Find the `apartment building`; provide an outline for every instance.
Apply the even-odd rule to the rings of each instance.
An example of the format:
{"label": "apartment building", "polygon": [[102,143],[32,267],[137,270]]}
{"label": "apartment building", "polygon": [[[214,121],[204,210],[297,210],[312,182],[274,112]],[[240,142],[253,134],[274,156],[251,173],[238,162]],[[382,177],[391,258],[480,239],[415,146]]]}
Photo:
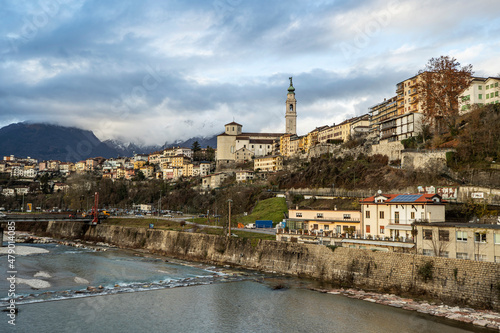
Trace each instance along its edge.
{"label": "apartment building", "polygon": [[254,159],[254,171],[271,172],[279,171],[283,170],[283,156],[279,155],[271,155],[267,156],[261,157]]}
{"label": "apartment building", "polygon": [[460,223],[415,223],[417,233],[416,240],[416,248],[418,254],[451,258],[475,260],[478,261],[486,261],[500,263],[500,225],[496,224]]}
{"label": "apartment building", "polygon": [[499,85],[500,81],[500,77],[490,77],[486,78],[478,77],[473,77],[469,86],[466,90],[460,94],[459,99],[459,110],[460,114],[463,114],[470,110],[473,104],[474,105],[497,104],[500,103],[500,97],[499,95],[500,89]]}
{"label": "apartment building", "polygon": [[367,237],[370,236],[387,237],[391,238],[395,237],[412,238],[412,224],[419,221],[434,222],[445,222],[445,205],[439,194],[382,194],[380,193],[360,201],[362,218],[363,235]]}

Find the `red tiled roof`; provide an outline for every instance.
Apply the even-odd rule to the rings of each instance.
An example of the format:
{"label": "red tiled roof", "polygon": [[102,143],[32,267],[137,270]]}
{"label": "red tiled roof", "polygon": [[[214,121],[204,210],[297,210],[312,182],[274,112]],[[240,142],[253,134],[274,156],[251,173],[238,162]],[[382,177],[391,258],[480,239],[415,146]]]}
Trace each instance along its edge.
{"label": "red tiled roof", "polygon": [[[434,203],[433,198],[440,195],[434,194],[427,194],[417,193],[415,194],[378,194],[367,198],[360,201],[360,203],[375,203],[375,197],[382,196],[386,197],[388,199],[383,204],[393,203],[391,204],[412,203]],[[400,196],[414,196],[412,197],[401,197],[397,200],[393,202],[393,200]],[[444,200],[440,200],[441,203],[445,202]]]}

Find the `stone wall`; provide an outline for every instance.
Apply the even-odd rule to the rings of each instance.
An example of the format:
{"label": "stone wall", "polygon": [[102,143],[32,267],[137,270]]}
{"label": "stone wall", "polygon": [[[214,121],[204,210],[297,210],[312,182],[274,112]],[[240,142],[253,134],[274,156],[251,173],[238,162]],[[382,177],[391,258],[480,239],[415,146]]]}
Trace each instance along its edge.
{"label": "stone wall", "polygon": [[416,151],[410,151],[406,150],[401,152],[401,167],[404,169],[427,169],[437,173],[438,172],[442,172],[447,169],[446,157],[446,153],[453,150],[449,150],[427,151],[422,152]]}
{"label": "stone wall", "polygon": [[395,141],[395,142],[376,144],[378,145],[372,145],[371,148],[370,155],[380,154],[383,155],[387,155],[389,159],[389,161],[392,161],[401,160],[402,156],[401,157],[401,152],[404,148],[400,141]]}
{"label": "stone wall", "polygon": [[257,241],[194,233],[103,225],[92,227],[76,222],[51,222],[47,223],[16,223],[17,230],[34,230],[41,234],[62,238],[80,239],[109,242],[123,248],[143,248],[152,252],[183,259],[221,265],[229,265],[275,273],[288,274],[301,277],[310,277],[346,287],[350,286],[379,291],[430,297],[446,302],[479,307],[486,307],[500,312],[500,265],[495,263],[422,256],[414,254],[395,253],[345,248],[329,248],[325,246],[272,241]]}

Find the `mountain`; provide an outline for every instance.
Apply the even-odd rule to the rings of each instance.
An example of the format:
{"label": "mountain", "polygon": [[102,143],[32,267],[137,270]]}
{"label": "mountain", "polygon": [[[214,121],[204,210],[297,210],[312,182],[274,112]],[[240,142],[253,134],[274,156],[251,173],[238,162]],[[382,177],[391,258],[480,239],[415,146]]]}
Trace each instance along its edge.
{"label": "mountain", "polygon": [[103,142],[96,137],[92,131],[84,130],[73,127],[66,127],[52,124],[30,123],[16,123],[0,128],[0,157],[12,155],[19,157],[29,157],[41,160],[55,160],[75,162],[91,157],[100,157],[109,158],[121,156],[133,156],[134,153],[148,153],[170,147],[178,146],[191,148],[193,141],[197,141],[203,149],[208,146],[215,148],[217,140],[216,136],[205,138],[198,137],[183,141],[179,141],[161,146],[140,146],[133,143],[125,143],[115,140],[107,140]]}
{"label": "mountain", "polygon": [[55,160],[76,162],[91,157],[103,157],[107,158],[119,156],[119,152],[100,141],[91,131],[84,130],[72,127],[66,127],[49,124],[14,123],[0,129],[0,156],[14,155],[20,157],[25,157],[29,156],[40,160]]}
{"label": "mountain", "polygon": [[133,143],[126,143],[116,140],[106,140],[102,142],[109,147],[117,151],[120,156],[133,156],[135,153],[140,154],[146,154],[155,151],[161,150],[163,147],[158,145],[154,146],[140,146]]}
{"label": "mountain", "polygon": [[196,137],[189,139],[185,141],[179,141],[172,143],[166,143],[164,147],[167,148],[179,146],[180,147],[184,147],[191,148],[192,144],[197,140],[201,148],[205,148],[208,146],[215,148],[217,147],[217,136],[215,135],[207,138],[203,137]]}

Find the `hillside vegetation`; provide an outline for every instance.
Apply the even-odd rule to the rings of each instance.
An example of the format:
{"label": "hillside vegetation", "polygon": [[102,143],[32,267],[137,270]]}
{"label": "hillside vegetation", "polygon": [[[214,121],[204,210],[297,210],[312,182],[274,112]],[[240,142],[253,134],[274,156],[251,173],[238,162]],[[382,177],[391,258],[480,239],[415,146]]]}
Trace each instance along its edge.
{"label": "hillside vegetation", "polygon": [[246,216],[239,215],[234,219],[238,222],[245,224],[249,223],[253,223],[257,220],[271,220],[275,223],[281,222],[284,217],[284,213],[288,211],[286,202],[285,198],[274,197],[274,198],[265,199],[258,202],[252,212]]}

